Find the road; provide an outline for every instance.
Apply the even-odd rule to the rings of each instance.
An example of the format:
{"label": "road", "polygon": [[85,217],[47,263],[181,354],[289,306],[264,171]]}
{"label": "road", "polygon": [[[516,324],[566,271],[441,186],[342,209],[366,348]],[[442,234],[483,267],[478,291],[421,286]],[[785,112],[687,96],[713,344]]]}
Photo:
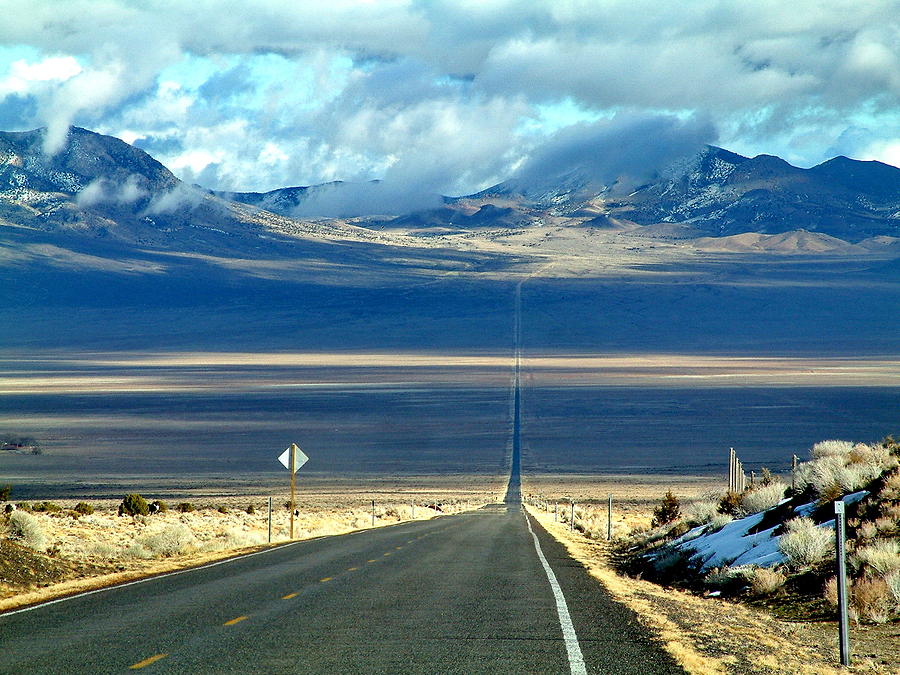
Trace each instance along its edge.
{"label": "road", "polygon": [[519,389],[521,288],[516,289],[516,359],[512,387],[513,415],[509,486],[504,502],[469,513],[285,545],[225,562],[0,615],[0,673],[120,673],[138,669],[150,673],[641,673],[684,673],[640,626],[634,613],[611,600],[597,582],[521,509],[519,440],[521,397]]}

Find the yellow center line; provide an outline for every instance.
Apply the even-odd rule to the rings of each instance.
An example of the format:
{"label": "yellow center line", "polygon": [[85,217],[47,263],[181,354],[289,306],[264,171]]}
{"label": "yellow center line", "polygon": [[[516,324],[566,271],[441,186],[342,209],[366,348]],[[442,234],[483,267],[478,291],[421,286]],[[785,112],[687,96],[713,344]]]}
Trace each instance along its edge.
{"label": "yellow center line", "polygon": [[404,547],[401,546],[395,546],[394,549],[395,551],[399,551],[399,550]]}
{"label": "yellow center line", "polygon": [[377,559],[371,559],[366,561],[368,562],[366,563],[372,563],[376,562]]}
{"label": "yellow center line", "polygon": [[319,580],[322,583],[327,582],[332,580],[332,577],[325,577]]}
{"label": "yellow center line", "polygon": [[148,658],[129,666],[129,669],[141,669],[153,663],[168,656],[168,654],[162,653],[151,656]]}
{"label": "yellow center line", "polygon": [[351,567],[346,569],[348,570],[346,571],[356,571],[360,568],[356,567]]}
{"label": "yellow center line", "polygon": [[225,622],[223,625],[228,626],[230,626],[238,623],[248,618],[248,616],[244,615],[246,616],[240,616]]}
{"label": "yellow center line", "polygon": [[384,556],[387,557],[385,556],[390,556],[391,554],[391,552],[386,552],[382,555]]}
{"label": "yellow center line", "polygon": [[290,593],[282,597],[282,599],[286,599],[285,600],[294,598],[295,597],[299,594],[295,592],[294,593]]}

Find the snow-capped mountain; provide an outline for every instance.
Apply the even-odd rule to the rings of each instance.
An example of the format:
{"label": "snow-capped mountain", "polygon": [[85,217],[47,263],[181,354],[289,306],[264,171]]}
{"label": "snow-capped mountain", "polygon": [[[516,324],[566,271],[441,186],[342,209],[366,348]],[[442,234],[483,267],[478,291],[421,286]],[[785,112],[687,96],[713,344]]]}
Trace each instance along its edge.
{"label": "snow-capped mountain", "polygon": [[[473,229],[526,227],[561,219],[573,226],[632,228],[676,224],[696,236],[725,236],[745,233],[778,234],[802,229],[856,243],[869,237],[900,235],[900,169],[874,161],[865,162],[839,157],[809,169],[796,168],[778,157],[765,155],[749,158],[710,145],[700,153],[659,171],[638,187],[622,182],[605,185],[583,167],[569,167],[560,175],[541,176],[540,184],[524,184],[515,178],[470,196],[438,200],[437,207],[358,223],[380,227]],[[50,157],[42,151],[44,131],[0,132],[0,219],[41,230],[55,230],[165,246],[166,242],[186,234],[194,237],[257,233],[259,214],[269,212],[290,218],[303,211],[297,207],[317,195],[338,198],[345,183],[283,188],[265,193],[215,193],[182,183],[166,168],[144,152],[115,138],[73,127],[63,151]]]}

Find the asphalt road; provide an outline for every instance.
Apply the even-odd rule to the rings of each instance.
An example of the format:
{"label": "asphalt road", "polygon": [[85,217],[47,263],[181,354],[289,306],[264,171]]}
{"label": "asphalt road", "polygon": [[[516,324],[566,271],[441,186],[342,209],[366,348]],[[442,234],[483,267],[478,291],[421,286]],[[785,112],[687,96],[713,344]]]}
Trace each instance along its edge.
{"label": "asphalt road", "polygon": [[513,439],[506,501],[470,513],[294,543],[225,562],[0,615],[0,673],[27,674],[123,673],[132,669],[153,673],[574,673],[683,673],[639,624],[633,612],[613,602],[598,583],[521,509],[519,463],[520,392],[518,387],[520,356],[517,348],[513,386]]}

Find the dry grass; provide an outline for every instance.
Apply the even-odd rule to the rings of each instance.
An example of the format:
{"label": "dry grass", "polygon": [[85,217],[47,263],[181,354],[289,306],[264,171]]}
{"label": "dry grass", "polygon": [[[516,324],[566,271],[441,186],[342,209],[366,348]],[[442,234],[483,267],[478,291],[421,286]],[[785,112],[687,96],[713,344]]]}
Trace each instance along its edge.
{"label": "dry grass", "polygon": [[[266,496],[243,495],[227,497],[195,496],[190,499],[196,510],[182,513],[173,508],[148,516],[117,516],[118,500],[93,500],[94,513],[75,518],[69,511],[50,513],[13,512],[8,519],[16,524],[12,529],[0,527],[0,534],[16,535],[18,543],[52,551],[54,559],[95,576],[71,579],[44,587],[35,582],[24,586],[0,582],[0,611],[66,594],[203,563],[265,546],[268,541],[268,508]],[[503,486],[501,480],[461,478],[458,482],[448,481],[439,487],[427,479],[387,480],[319,484],[314,492],[308,485],[296,507],[301,511],[294,524],[294,539],[340,534],[372,527],[371,500],[375,499],[375,527],[381,527],[413,519],[421,520],[472,509],[497,501]],[[285,497],[274,500],[273,521],[273,544],[290,540],[290,511],[284,507]],[[77,503],[60,500],[62,506],[72,508]],[[440,504],[441,510],[427,507]]]}
{"label": "dry grass", "polygon": [[752,593],[757,596],[768,596],[774,594],[785,585],[787,578],[780,570],[768,568],[755,568],[750,577]]}

